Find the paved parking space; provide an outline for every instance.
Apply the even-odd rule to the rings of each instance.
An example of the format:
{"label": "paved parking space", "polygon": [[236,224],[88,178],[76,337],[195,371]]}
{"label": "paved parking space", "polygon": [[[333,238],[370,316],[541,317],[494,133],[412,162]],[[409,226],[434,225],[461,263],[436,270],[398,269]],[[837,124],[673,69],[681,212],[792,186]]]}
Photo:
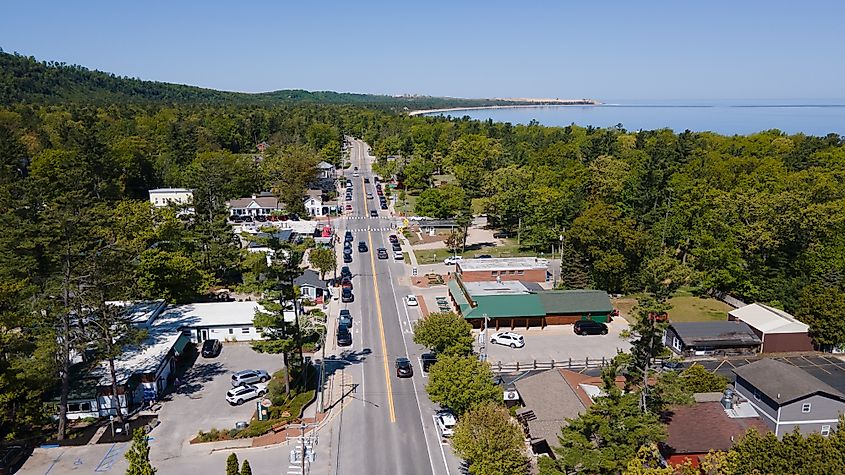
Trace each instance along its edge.
{"label": "paved parking space", "polygon": [[[622,319],[617,319],[609,324],[609,333],[605,335],[599,335],[579,336],[574,333],[572,325],[560,325],[548,326],[544,329],[534,328],[529,329],[517,328],[512,331],[525,336],[525,347],[512,349],[508,347],[496,344],[488,344],[488,361],[495,365],[498,361],[503,364],[540,362],[559,361],[566,361],[571,358],[573,362],[583,362],[588,358],[592,360],[599,360],[603,357],[609,359],[613,357],[620,351],[628,351],[631,343],[619,337],[620,332],[628,328],[628,324]],[[488,333],[488,338],[494,334],[496,330],[490,329]],[[478,350],[478,341],[476,337],[476,350]],[[511,331],[504,327],[501,331]]]}
{"label": "paved parking space", "polygon": [[[845,361],[841,356],[826,354],[814,354],[810,355],[799,355],[777,356],[772,358],[798,367],[840,391],[845,392]],[[732,370],[760,359],[759,357],[753,358],[728,358],[716,360],[703,360],[694,362],[700,364],[709,370],[713,371],[734,381],[735,376]]]}
{"label": "paved parking space", "polygon": [[169,401],[165,401],[159,414],[160,425],[150,434],[156,438],[155,443],[151,445],[151,459],[165,459],[180,455],[183,446],[201,430],[207,431],[212,428],[223,429],[230,429],[239,421],[249,421],[255,410],[254,400],[247,402],[240,406],[231,406],[225,399],[225,394],[231,387],[231,374],[236,371],[247,369],[263,369],[272,374],[283,367],[281,355],[263,354],[254,351],[247,342],[224,344],[220,357],[209,359],[200,357],[184,376],[184,383]]}

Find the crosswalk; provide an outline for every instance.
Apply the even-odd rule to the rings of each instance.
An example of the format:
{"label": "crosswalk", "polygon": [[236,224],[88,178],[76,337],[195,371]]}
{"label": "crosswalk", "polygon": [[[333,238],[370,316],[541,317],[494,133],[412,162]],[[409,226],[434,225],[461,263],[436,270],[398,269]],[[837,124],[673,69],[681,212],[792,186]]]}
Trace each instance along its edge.
{"label": "crosswalk", "polygon": [[350,216],[346,216],[343,218],[348,220],[365,219],[369,219],[373,220],[377,219],[382,220],[399,221],[395,218],[386,216],[382,216],[374,217],[362,215],[348,215]]}
{"label": "crosswalk", "polygon": [[366,232],[370,231],[373,232],[396,231],[396,228],[388,227],[365,227],[359,228],[347,227],[346,230],[353,232]]}

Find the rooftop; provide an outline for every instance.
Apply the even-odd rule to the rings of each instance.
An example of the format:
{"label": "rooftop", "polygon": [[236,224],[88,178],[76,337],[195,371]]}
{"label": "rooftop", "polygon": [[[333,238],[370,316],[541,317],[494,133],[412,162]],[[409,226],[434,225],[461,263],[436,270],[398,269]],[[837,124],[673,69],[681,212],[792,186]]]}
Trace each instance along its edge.
{"label": "rooftop", "polygon": [[605,314],[609,313],[613,310],[613,306],[606,291],[596,290],[550,290],[536,293],[539,298],[543,306],[548,314]]}
{"label": "rooftop", "polygon": [[551,446],[558,446],[557,436],[568,418],[574,418],[585,411],[586,406],[567,383],[559,371],[555,370],[547,370],[516,381],[514,385],[526,407],[519,412],[523,415],[529,412],[533,413],[533,417],[525,417],[531,436],[535,441],[544,440]]}
{"label": "rooftop", "polygon": [[164,328],[173,330],[187,327],[203,327],[233,325],[252,325],[255,312],[260,306],[255,302],[215,302],[211,303],[196,303],[169,307],[154,323],[153,329]]}
{"label": "rooftop", "polygon": [[314,287],[323,288],[327,287],[326,282],[320,278],[320,272],[310,269],[305,269],[302,275],[295,278],[294,283],[296,285],[302,286],[303,285],[310,285]]}
{"label": "rooftop", "polygon": [[130,320],[133,325],[143,326],[151,324],[161,313],[167,307],[166,302],[162,299],[148,301],[111,301],[106,303],[123,308],[123,314]]}
{"label": "rooftop", "polygon": [[520,281],[505,280],[500,282],[492,281],[470,282],[463,282],[464,287],[471,296],[494,295],[514,295],[530,293],[529,289]]}
{"label": "rooftop", "polygon": [[482,271],[505,270],[514,270],[547,269],[548,263],[547,259],[542,259],[535,257],[513,257],[511,258],[495,258],[473,259],[465,259],[458,262],[458,267],[463,271]]}
{"label": "rooftop", "polygon": [[753,428],[762,433],[768,432],[768,427],[759,417],[737,418],[729,417],[720,402],[703,402],[688,406],[673,406],[662,415],[667,427],[668,438],[663,446],[664,453],[668,455],[679,454],[693,454],[706,453],[711,450],[725,451],[731,448],[734,442],[749,429]]}
{"label": "rooftop", "polygon": [[715,347],[752,346],[760,345],[762,342],[746,323],[742,321],[709,321],[705,322],[675,322],[670,325],[687,346],[704,345]]}
{"label": "rooftop", "polygon": [[192,189],[182,188],[159,188],[157,189],[153,189],[149,190],[149,194],[156,193],[192,193],[193,191]]}
{"label": "rooftop", "polygon": [[755,303],[729,311],[730,315],[745,322],[750,326],[759,330],[764,333],[803,333],[808,331],[808,325],[798,320],[787,312],[757,303]]}
{"label": "rooftop", "polygon": [[261,195],[253,195],[252,197],[240,198],[232,200],[227,202],[227,206],[231,209],[262,208],[279,209],[281,208],[279,200],[275,196],[269,195],[269,196],[262,193]]}
{"label": "rooftop", "polygon": [[518,294],[514,295],[491,295],[473,296],[473,300],[476,305],[471,311],[463,313],[464,318],[483,318],[485,315],[490,318],[529,317],[542,317],[546,316],[546,311],[541,302],[539,297],[535,294]]}
{"label": "rooftop", "polygon": [[733,369],[733,372],[739,377],[750,383],[755,388],[780,405],[786,404],[804,397],[818,393],[824,393],[845,402],[845,395],[834,388],[799,368],[790,364],[767,358]]}
{"label": "rooftop", "polygon": [[[115,360],[116,382],[121,385],[126,383],[132,375],[151,373],[156,371],[171,350],[181,351],[188,342],[189,337],[174,329],[154,326],[149,330],[147,339],[140,344],[124,347],[120,356]],[[111,377],[108,367],[108,362],[104,361],[92,372],[92,376],[99,376],[99,384],[103,386],[111,385]]]}

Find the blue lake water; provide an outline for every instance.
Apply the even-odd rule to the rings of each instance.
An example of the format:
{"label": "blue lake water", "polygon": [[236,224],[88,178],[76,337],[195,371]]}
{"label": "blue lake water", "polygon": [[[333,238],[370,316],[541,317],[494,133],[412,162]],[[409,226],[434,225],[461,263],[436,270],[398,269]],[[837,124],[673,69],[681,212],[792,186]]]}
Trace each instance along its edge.
{"label": "blue lake water", "polygon": [[845,100],[821,101],[727,101],[675,103],[669,102],[610,102],[595,106],[549,106],[525,108],[508,108],[453,111],[440,114],[455,117],[468,116],[473,119],[526,124],[533,120],[545,126],[566,126],[574,123],[581,126],[610,127],[620,124],[629,131],[670,128],[677,132],[687,129],[694,131],[710,131],[727,135],[745,135],[769,129],[778,129],[789,134],[802,133],[809,135],[825,136],[829,133],[845,134]]}

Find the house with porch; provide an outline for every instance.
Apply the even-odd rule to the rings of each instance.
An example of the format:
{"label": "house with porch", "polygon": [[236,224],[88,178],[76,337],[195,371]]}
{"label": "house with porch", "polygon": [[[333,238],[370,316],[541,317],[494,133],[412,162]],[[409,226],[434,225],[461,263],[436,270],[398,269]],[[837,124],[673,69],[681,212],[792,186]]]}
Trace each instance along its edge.
{"label": "house with porch", "polygon": [[333,212],[337,212],[337,201],[324,199],[324,195],[322,190],[311,189],[307,191],[307,196],[304,200],[304,206],[308,214],[312,217],[319,217],[328,216]]}
{"label": "house with porch", "polygon": [[322,304],[330,298],[330,293],[329,288],[325,281],[321,279],[318,271],[310,269],[305,269],[302,275],[294,279],[294,285],[298,287],[301,298],[310,300],[318,304]]}
{"label": "house with porch", "polygon": [[241,198],[229,201],[226,204],[231,216],[236,216],[240,217],[247,216],[268,216],[276,212],[280,212],[284,208],[276,196],[269,192],[264,192],[247,198]]}
{"label": "house with porch", "polygon": [[336,170],[335,166],[325,161],[322,161],[317,164],[318,175],[318,179],[327,180],[334,180],[336,176]]}

